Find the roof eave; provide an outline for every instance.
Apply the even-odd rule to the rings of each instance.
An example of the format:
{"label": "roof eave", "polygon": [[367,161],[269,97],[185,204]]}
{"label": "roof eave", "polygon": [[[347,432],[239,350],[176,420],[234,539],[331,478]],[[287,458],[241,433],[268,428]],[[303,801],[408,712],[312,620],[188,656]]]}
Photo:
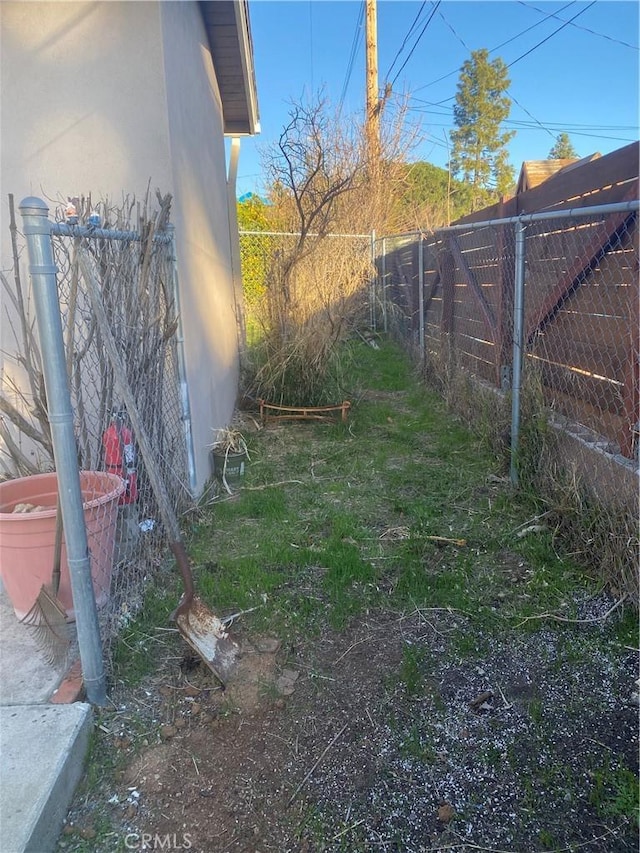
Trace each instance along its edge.
{"label": "roof eave", "polygon": [[242,70],[247,98],[248,127],[244,133],[237,133],[225,127],[225,134],[233,136],[248,136],[260,133],[260,127],[253,53],[253,47],[251,35],[247,0],[242,0],[234,3],[238,28],[240,46]]}
{"label": "roof eave", "polygon": [[[253,49],[248,8],[248,0],[200,0],[202,16],[213,63],[219,82],[223,114],[223,131],[226,136],[234,137],[257,135],[260,131],[259,114],[253,56]],[[228,41],[227,41],[223,58],[216,48],[217,42],[217,21],[216,7],[219,13],[224,4],[225,10],[221,15],[227,18],[226,28],[228,32],[231,17],[235,25],[235,36],[231,59],[228,53]],[[242,79],[241,90],[243,108],[238,116],[238,91],[230,92],[225,91],[224,77],[231,71]],[[231,111],[229,107],[229,96],[233,96],[234,107]]]}

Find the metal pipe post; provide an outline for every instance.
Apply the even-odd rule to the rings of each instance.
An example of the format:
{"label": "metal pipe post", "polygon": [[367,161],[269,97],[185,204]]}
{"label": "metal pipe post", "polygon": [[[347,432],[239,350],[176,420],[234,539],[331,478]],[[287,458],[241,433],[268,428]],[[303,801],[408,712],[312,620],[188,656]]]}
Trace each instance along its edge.
{"label": "metal pipe post", "polygon": [[182,315],[180,303],[180,293],[177,269],[177,260],[174,224],[169,224],[166,229],[171,236],[172,270],[173,275],[172,290],[177,321],[176,339],[177,343],[177,361],[180,390],[181,419],[183,425],[188,468],[189,485],[192,496],[196,494],[197,484],[194,443],[193,438],[189,391],[187,376]]}
{"label": "metal pipe post", "polygon": [[372,229],[370,241],[370,258],[373,271],[371,278],[369,292],[370,326],[373,332],[376,328],[375,306],[376,290],[377,270],[375,250],[376,240],[375,230]]}
{"label": "metal pipe post", "polygon": [[424,306],[424,247],[422,235],[420,233],[418,247],[418,280],[419,288],[418,292],[419,308],[419,339],[421,358],[424,362],[425,352],[425,329]]}
{"label": "metal pipe post", "polygon": [[59,492],[82,670],[88,701],[99,706],[106,705],[106,682],[96,603],[94,594],[78,465],[78,460],[57,290],[56,272],[51,241],[51,227],[46,203],[39,198],[27,197],[19,205],[22,217],[27,246],[41,352],[48,411]]}
{"label": "metal pipe post", "polygon": [[382,237],[382,301],[383,323],[383,329],[386,334],[388,330],[387,325],[386,286],[387,288],[386,275],[386,239]]}
{"label": "metal pipe post", "polygon": [[517,461],[520,425],[520,409],[524,338],[524,300],[525,270],[525,228],[522,222],[516,221],[514,226],[515,230],[515,260],[514,293],[513,342],[511,440],[510,480],[514,486],[518,485]]}

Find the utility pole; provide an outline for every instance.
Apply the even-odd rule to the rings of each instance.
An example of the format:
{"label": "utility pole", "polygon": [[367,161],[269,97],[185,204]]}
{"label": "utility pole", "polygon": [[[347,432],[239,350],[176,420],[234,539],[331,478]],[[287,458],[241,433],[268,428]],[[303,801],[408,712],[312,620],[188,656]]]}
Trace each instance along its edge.
{"label": "utility pole", "polygon": [[377,44],[377,13],[376,0],[365,0],[366,6],[366,123],[367,143],[369,159],[373,165],[378,162],[380,151],[380,113],[378,75]]}

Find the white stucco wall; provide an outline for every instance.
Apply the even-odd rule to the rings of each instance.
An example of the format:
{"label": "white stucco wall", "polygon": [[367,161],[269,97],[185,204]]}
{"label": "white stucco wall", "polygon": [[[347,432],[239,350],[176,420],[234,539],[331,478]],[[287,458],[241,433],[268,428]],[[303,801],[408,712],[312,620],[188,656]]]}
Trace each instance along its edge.
{"label": "white stucco wall", "polygon": [[[161,187],[171,175],[164,91],[162,48],[158,4],[150,2],[1,2],[0,7],[0,81],[2,96],[0,173],[3,214],[6,210],[6,193],[13,192],[17,202],[26,195],[36,195],[55,200],[90,192],[95,197],[122,198],[122,192],[142,197],[151,178]],[[3,259],[6,242],[3,232]]]}
{"label": "white stucco wall", "polygon": [[195,4],[190,3],[188,13],[182,3],[161,3],[162,14],[168,123],[175,202],[173,217],[176,227],[177,252],[181,282],[189,280],[189,287],[181,287],[181,300],[194,446],[198,471],[208,471],[208,447],[214,439],[213,429],[226,424],[232,415],[237,393],[238,361],[236,320],[231,261],[231,249],[228,219],[224,139],[220,98],[201,18]]}
{"label": "white stucco wall", "polygon": [[[198,492],[209,476],[208,446],[212,440],[212,428],[226,425],[233,412],[237,379],[237,347],[225,179],[225,155],[219,94],[196,2],[57,2],[0,2],[0,81],[2,97],[0,119],[0,266],[5,271],[11,268],[7,194],[14,193],[16,207],[24,196],[37,195],[48,201],[52,210],[69,196],[122,199],[123,194],[142,198],[149,187],[173,194],[185,353],[191,406]],[[2,339],[7,341],[8,329],[3,316]]]}

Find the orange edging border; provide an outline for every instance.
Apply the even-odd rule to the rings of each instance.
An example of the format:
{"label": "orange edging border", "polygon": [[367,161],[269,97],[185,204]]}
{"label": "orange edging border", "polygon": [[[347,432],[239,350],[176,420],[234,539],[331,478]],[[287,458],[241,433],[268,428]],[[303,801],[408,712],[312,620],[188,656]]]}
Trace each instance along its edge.
{"label": "orange edging border", "polygon": [[346,423],[351,405],[350,401],[344,401],[340,404],[332,406],[310,407],[296,407],[271,404],[259,399],[261,423],[265,424],[271,421],[300,420],[332,421],[336,419],[338,413],[342,422]]}
{"label": "orange edging border", "polygon": [[81,662],[78,658],[69,669],[58,688],[54,691],[48,701],[52,704],[69,704],[84,699],[85,694],[84,689],[84,683]]}

